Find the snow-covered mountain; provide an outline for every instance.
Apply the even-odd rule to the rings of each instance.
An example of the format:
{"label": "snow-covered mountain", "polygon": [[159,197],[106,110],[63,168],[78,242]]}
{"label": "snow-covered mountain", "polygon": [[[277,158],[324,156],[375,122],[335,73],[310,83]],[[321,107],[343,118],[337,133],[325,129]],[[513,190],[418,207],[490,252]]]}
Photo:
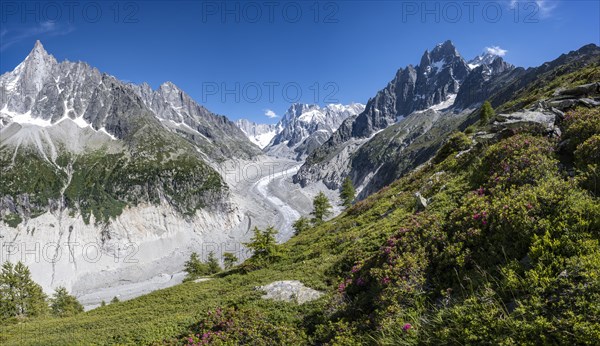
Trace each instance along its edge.
{"label": "snow-covered mountain", "polygon": [[[124,139],[140,122],[134,122],[129,113],[133,108],[140,109],[136,116],[144,117],[144,121],[157,122],[196,145],[206,158],[218,159],[236,156],[250,157],[259,153],[249,142],[238,128],[224,116],[215,115],[192,100],[189,96],[174,85],[168,82],[160,86],[158,90],[152,90],[147,84],[137,85],[124,83],[109,75],[103,73],[83,62],[58,61],[45,50],[38,40],[27,58],[13,70],[0,76],[0,127],[4,127],[11,123],[30,124],[46,127],[51,127],[65,122],[72,122],[80,128],[102,133],[109,139]],[[121,98],[125,103],[118,103]]]}
{"label": "snow-covered mountain", "polygon": [[252,142],[258,146],[262,149],[266,147],[270,143],[273,138],[278,133],[279,129],[276,124],[260,124],[250,121],[246,119],[240,119],[234,122],[244,133],[248,138]]}
{"label": "snow-covered mountain", "polygon": [[469,61],[467,63],[470,69],[474,69],[482,65],[491,65],[492,63],[499,55],[495,54],[492,53],[488,51],[489,52],[485,52]]}
{"label": "snow-covered mountain", "polygon": [[359,114],[364,110],[365,105],[357,103],[353,103],[348,105],[336,104],[330,104],[324,107],[312,104],[292,104],[277,125],[279,130],[265,150],[269,154],[274,155],[291,157],[299,160],[309,154],[329,139],[330,135],[336,131],[346,118]]}
{"label": "snow-covered mountain", "polygon": [[277,124],[273,125],[259,124],[243,119],[236,121],[236,125],[246,134],[250,140],[260,146],[265,153],[274,156],[285,157],[300,160],[308,155],[327,140],[339,127],[344,120],[360,113],[364,110],[365,106],[358,103],[352,103],[348,105],[336,104],[330,104],[324,107],[313,104],[304,104],[296,103],[291,106]]}

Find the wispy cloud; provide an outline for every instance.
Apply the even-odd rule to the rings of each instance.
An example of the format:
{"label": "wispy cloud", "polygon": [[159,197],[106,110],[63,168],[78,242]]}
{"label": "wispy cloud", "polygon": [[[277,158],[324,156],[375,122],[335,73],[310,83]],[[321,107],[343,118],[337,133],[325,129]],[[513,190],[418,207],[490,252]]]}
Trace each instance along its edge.
{"label": "wispy cloud", "polygon": [[498,46],[494,46],[490,47],[486,47],[485,50],[486,53],[502,57],[506,55],[508,52],[508,50],[503,49]]}
{"label": "wispy cloud", "polygon": [[48,37],[66,35],[75,29],[71,26],[63,26],[55,22],[47,21],[38,24],[38,25],[25,28],[16,28],[11,30],[3,29],[0,33],[1,42],[0,45],[0,52],[5,50],[14,44],[33,37],[38,37],[42,35]]}
{"label": "wispy cloud", "polygon": [[[539,14],[539,18],[547,18],[551,16],[553,11],[558,5],[559,0],[534,0]],[[525,4],[529,4],[533,1],[527,0],[511,0],[510,5],[511,8],[514,8],[519,5],[519,3]]]}
{"label": "wispy cloud", "polygon": [[265,111],[264,115],[270,118],[277,118],[278,116],[275,112],[269,109],[265,109]]}

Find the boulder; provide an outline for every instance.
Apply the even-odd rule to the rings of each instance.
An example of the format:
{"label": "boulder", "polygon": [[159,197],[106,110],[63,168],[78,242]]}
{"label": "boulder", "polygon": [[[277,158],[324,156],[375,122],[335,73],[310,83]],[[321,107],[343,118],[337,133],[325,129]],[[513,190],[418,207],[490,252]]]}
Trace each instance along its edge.
{"label": "boulder", "polygon": [[492,128],[493,133],[509,128],[530,127],[538,128],[543,132],[551,133],[554,129],[556,114],[549,112],[545,112],[524,110],[518,112],[507,114],[501,114],[497,116],[504,120],[502,121],[494,121]]}
{"label": "boulder", "polygon": [[569,98],[571,99],[567,99],[551,100],[547,102],[548,106],[560,110],[565,110],[573,107],[579,104],[579,100],[577,99],[573,99]]}
{"label": "boulder", "polygon": [[264,299],[269,299],[278,301],[293,302],[300,304],[318,299],[323,295],[323,293],[305,286],[300,281],[294,280],[289,280],[285,281],[276,281],[264,286],[257,287],[257,289],[266,292],[262,297]]}
{"label": "boulder", "polygon": [[416,200],[416,206],[417,210],[423,210],[427,208],[427,199],[422,196],[420,192],[416,192],[415,194]]}
{"label": "boulder", "polygon": [[568,89],[559,90],[557,91],[558,95],[567,95],[576,97],[589,95],[592,94],[596,94],[600,93],[600,82],[595,82],[597,83],[593,83],[582,85]]}

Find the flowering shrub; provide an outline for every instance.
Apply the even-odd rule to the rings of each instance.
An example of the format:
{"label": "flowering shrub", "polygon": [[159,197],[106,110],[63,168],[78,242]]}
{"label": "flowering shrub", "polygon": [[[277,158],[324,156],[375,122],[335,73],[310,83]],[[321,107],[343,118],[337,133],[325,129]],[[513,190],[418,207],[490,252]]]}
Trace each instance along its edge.
{"label": "flowering shrub", "polygon": [[554,158],[554,148],[552,144],[548,139],[527,134],[517,134],[495,144],[488,148],[483,157],[481,167],[476,171],[475,178],[475,182],[479,185],[484,185],[490,187],[497,187],[506,188],[511,186],[529,184],[534,184],[547,176],[557,172],[557,162]]}
{"label": "flowering shrub", "polygon": [[185,337],[181,340],[184,345],[229,345],[250,344],[255,345],[296,344],[304,343],[305,336],[296,329],[288,326],[271,323],[262,315],[253,311],[239,311],[232,308],[217,308],[207,312],[205,316],[192,328],[193,333]]}
{"label": "flowering shrub", "polygon": [[567,112],[563,123],[564,131],[562,138],[565,142],[565,147],[569,153],[573,153],[581,143],[585,142],[586,140],[594,135],[600,134],[600,108],[597,107],[592,109],[580,108]]}
{"label": "flowering shrub", "polygon": [[351,311],[376,312],[372,315],[371,322],[377,324],[395,312],[417,306],[419,296],[424,292],[430,259],[436,256],[446,238],[439,227],[441,223],[435,216],[423,213],[409,217],[405,225],[399,228],[396,233],[385,242],[373,257],[363,262],[356,263],[349,272],[347,277],[337,289],[344,287],[343,291],[352,301],[349,308],[349,314],[355,314]]}
{"label": "flowering shrub", "polygon": [[466,150],[470,148],[472,144],[472,140],[465,133],[461,132],[455,132],[450,136],[448,140],[438,151],[433,160],[434,163],[440,163],[443,161],[451,154]]}
{"label": "flowering shrub", "polygon": [[580,144],[575,152],[575,163],[579,171],[578,181],[579,179],[581,186],[585,188],[597,196],[600,196],[600,134],[595,134]]}

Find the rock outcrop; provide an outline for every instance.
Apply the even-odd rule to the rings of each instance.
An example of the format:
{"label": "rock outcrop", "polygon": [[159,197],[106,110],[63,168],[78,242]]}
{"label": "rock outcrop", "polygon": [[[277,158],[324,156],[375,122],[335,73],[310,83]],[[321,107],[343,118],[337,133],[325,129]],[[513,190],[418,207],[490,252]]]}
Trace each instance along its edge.
{"label": "rock outcrop", "polygon": [[289,302],[293,302],[301,304],[315,300],[321,297],[323,293],[305,286],[300,281],[294,280],[288,281],[276,281],[264,286],[257,287],[257,289],[266,292],[261,298],[266,299]]}

